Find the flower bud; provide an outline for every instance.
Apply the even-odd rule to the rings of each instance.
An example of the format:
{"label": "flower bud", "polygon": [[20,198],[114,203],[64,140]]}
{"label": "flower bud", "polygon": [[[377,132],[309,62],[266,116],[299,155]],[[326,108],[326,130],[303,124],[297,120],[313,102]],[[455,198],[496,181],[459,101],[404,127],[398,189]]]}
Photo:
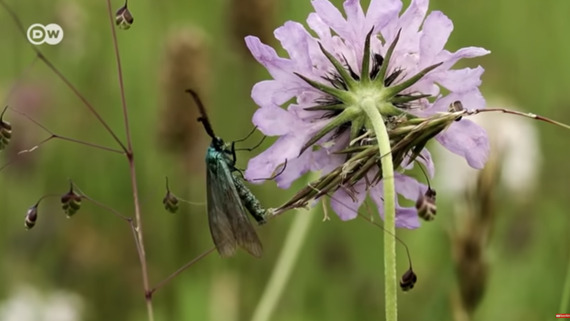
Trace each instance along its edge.
{"label": "flower bud", "polygon": [[7,107],[6,107],[0,116],[0,150],[2,150],[9,144],[12,134],[12,126],[7,122],[3,120],[3,116],[5,111],[6,111]]}
{"label": "flower bud", "polygon": [[428,188],[424,195],[420,195],[415,205],[419,216],[426,221],[430,221],[434,219],[437,211],[436,203],[436,193],[434,189]]}
{"label": "flower bud", "polygon": [[77,194],[73,189],[73,185],[72,185],[69,192],[62,196],[61,199],[62,207],[68,218],[69,218],[73,215],[80,209],[81,205],[81,199],[82,201],[81,195]]}
{"label": "flower bud", "polygon": [[164,204],[166,210],[171,213],[176,213],[178,209],[178,202],[179,202],[177,197],[169,191],[167,191],[167,193],[163,200],[163,204]]}
{"label": "flower bud", "polygon": [[35,205],[29,208],[26,215],[25,220],[25,226],[28,230],[34,227],[37,220],[38,212],[37,210],[38,204],[35,204]]}
{"label": "flower bud", "polygon": [[400,282],[400,286],[403,291],[408,291],[412,289],[417,281],[417,277],[415,273],[413,271],[411,267],[402,275]]}
{"label": "flower bud", "polygon": [[127,2],[125,2],[124,6],[123,6],[117,10],[115,18],[116,18],[116,25],[121,29],[126,30],[130,28],[134,21],[134,19],[127,7]]}

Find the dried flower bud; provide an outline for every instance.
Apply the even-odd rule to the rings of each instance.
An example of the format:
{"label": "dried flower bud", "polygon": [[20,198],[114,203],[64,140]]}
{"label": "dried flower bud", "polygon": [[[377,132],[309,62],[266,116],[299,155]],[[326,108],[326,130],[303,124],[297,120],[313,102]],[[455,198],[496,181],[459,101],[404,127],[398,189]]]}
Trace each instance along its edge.
{"label": "dried flower bud", "polygon": [[[449,112],[459,112],[464,110],[464,108],[461,102],[462,101],[454,101],[449,107]],[[459,117],[454,121],[460,121],[462,118],[463,117]]]}
{"label": "dried flower bud", "polygon": [[428,188],[424,195],[420,195],[417,201],[415,206],[418,212],[418,214],[423,220],[430,221],[434,219],[437,211],[436,203],[436,193],[434,189]]}
{"label": "dried flower bud", "polygon": [[179,200],[178,199],[175,195],[170,192],[169,185],[168,177],[166,177],[166,191],[167,191],[166,195],[163,199],[163,203],[165,207],[166,210],[171,213],[176,213],[178,209],[178,204]]}
{"label": "dried flower bud", "polygon": [[403,291],[408,291],[412,289],[417,281],[417,277],[415,273],[413,271],[411,267],[402,275],[402,277],[400,281],[400,286]]}
{"label": "dried flower bud", "polygon": [[25,226],[28,230],[34,227],[37,220],[38,212],[37,210],[38,204],[35,204],[35,205],[29,208],[26,215],[25,220]]}
{"label": "dried flower bud", "polygon": [[74,191],[73,186],[73,184],[72,184],[69,192],[62,196],[61,199],[62,207],[68,218],[69,218],[73,215],[80,209],[82,197]]}
{"label": "dried flower bud", "polygon": [[126,30],[130,28],[134,21],[134,19],[127,7],[127,2],[126,0],[124,5],[116,11],[116,25],[121,29]]}
{"label": "dried flower bud", "polygon": [[178,202],[179,202],[177,197],[169,191],[167,191],[167,193],[163,200],[163,204],[164,204],[166,210],[171,213],[176,213],[178,209]]}
{"label": "dried flower bud", "polygon": [[7,122],[3,120],[3,117],[5,112],[7,108],[7,105],[6,107],[0,116],[0,150],[2,150],[9,144],[12,134],[12,126]]}

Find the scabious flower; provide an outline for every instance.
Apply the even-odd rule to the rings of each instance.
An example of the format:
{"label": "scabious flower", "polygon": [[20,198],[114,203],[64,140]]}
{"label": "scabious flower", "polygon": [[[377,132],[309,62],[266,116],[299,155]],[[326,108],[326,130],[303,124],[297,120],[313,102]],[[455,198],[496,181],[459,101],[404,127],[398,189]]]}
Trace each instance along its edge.
{"label": "scabious flower", "polygon": [[[465,158],[471,167],[482,168],[487,158],[489,146],[484,130],[467,119],[438,117],[448,111],[450,104],[459,100],[466,106],[484,108],[485,102],[478,88],[483,67],[451,69],[458,60],[485,55],[490,51],[476,47],[464,48],[454,52],[445,51],[444,46],[453,28],[452,21],[439,11],[432,12],[426,17],[429,0],[414,0],[401,16],[402,4],[400,0],[372,0],[365,14],[358,0],[344,1],[344,15],[327,0],[312,0],[315,11],[308,16],[307,23],[313,33],[308,32],[300,23],[289,21],[275,31],[275,36],[287,52],[288,58],[280,57],[274,49],[262,43],[257,37],[249,36],[244,40],[255,59],[267,69],[273,79],[261,81],[253,87],[252,98],[260,108],[254,113],[253,122],[264,135],[279,137],[272,146],[250,161],[244,176],[249,179],[269,177],[286,163],[285,168],[275,179],[279,187],[285,188],[308,171],[319,171],[337,184],[331,203],[334,210],[344,221],[355,217],[368,192],[382,215],[383,199],[380,166],[366,166],[369,160],[377,164],[381,158],[376,147],[374,158],[358,158],[351,163],[354,155],[364,151],[366,145],[374,144],[375,136],[366,113],[359,106],[363,100],[372,100],[382,116],[389,132],[395,166],[402,169],[395,174],[396,192],[405,198],[414,201],[427,190],[426,186],[403,172],[417,161],[433,176],[433,164],[428,150],[424,148],[427,141],[433,137],[449,150]],[[397,202],[396,226],[414,228],[419,226],[416,207],[401,207]],[[334,175],[352,179],[351,183],[334,180]],[[405,146],[399,154],[395,146]],[[350,175],[345,167],[351,167]]]}

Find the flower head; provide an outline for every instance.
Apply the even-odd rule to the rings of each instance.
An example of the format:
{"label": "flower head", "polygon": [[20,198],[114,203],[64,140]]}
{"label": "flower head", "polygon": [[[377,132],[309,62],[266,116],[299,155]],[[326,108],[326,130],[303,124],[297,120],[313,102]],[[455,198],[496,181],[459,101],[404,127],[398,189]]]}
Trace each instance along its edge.
{"label": "flower head", "polygon": [[[354,218],[368,191],[382,213],[382,186],[378,182],[382,177],[377,165],[385,155],[368,155],[366,146],[374,143],[375,137],[366,114],[360,106],[365,102],[372,102],[380,112],[388,128],[395,165],[404,171],[418,161],[433,175],[433,165],[429,152],[424,148],[427,141],[434,137],[447,149],[464,157],[472,167],[481,168],[485,163],[489,148],[485,132],[471,121],[457,117],[437,116],[446,111],[452,102],[459,101],[468,106],[484,107],[485,102],[478,88],[483,68],[451,69],[458,60],[489,54],[487,50],[475,47],[464,48],[452,53],[443,48],[453,28],[452,22],[441,12],[435,10],[426,17],[428,0],[414,0],[401,16],[401,0],[372,0],[365,14],[358,0],[344,1],[344,15],[327,0],[313,0],[314,13],[309,14],[307,23],[313,34],[309,33],[300,23],[288,21],[274,32],[290,58],[279,57],[275,50],[252,36],[246,37],[246,43],[253,55],[269,72],[273,79],[257,82],[252,91],[252,98],[260,107],[253,117],[253,122],[265,135],[280,136],[272,146],[249,162],[245,175],[249,179],[268,177],[281,165],[286,162],[287,166],[275,179],[279,187],[287,188],[295,180],[308,171],[320,171],[324,175],[337,174],[342,180],[331,179],[336,185],[332,206],[342,219]],[[405,198],[413,200],[426,192],[427,187],[403,173],[396,173],[396,191]],[[396,226],[411,228],[419,226],[416,208],[397,207]],[[441,94],[442,86],[448,94]]]}

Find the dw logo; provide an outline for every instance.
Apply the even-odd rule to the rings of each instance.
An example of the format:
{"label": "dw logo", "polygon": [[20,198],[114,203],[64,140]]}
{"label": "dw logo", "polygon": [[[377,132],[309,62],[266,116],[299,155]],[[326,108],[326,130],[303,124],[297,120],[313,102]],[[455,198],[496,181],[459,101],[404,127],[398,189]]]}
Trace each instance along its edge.
{"label": "dw logo", "polygon": [[50,45],[55,45],[61,42],[63,38],[64,34],[63,29],[58,25],[53,23],[46,26],[37,23],[30,26],[27,31],[27,37],[30,43],[36,45],[40,45],[46,43]]}

